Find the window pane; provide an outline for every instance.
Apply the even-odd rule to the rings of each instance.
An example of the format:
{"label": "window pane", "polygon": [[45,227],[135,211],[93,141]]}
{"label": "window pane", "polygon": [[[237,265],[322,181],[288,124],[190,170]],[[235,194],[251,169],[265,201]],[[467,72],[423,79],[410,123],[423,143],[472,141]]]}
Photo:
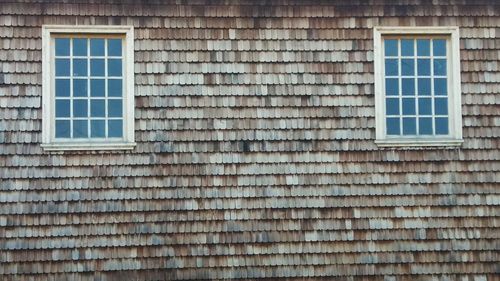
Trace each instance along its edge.
{"label": "window pane", "polygon": [[86,138],[88,134],[88,121],[86,120],[74,120],[73,123],[73,137],[76,138]]}
{"label": "window pane", "polygon": [[59,117],[70,117],[70,100],[63,100],[57,99],[55,103],[56,104],[56,108],[55,113],[56,118]]}
{"label": "window pane", "polygon": [[420,115],[432,115],[432,102],[431,98],[420,98],[418,102],[418,111]]}
{"label": "window pane", "polygon": [[70,54],[70,39],[68,38],[56,38],[55,41],[55,55],[58,56],[69,56]]}
{"label": "window pane", "polygon": [[428,117],[423,117],[425,118],[419,118],[419,134],[424,135],[432,135],[432,118]]}
{"label": "window pane", "polygon": [[122,54],[122,40],[120,39],[108,39],[108,56],[121,56]]}
{"label": "window pane", "polygon": [[435,101],[435,114],[438,115],[447,115],[448,113],[447,106],[448,106],[447,102],[447,98],[436,98]]}
{"label": "window pane", "polygon": [[446,56],[446,40],[442,39],[434,39],[433,42],[433,55],[436,56]]}
{"label": "window pane", "polygon": [[447,79],[445,78],[436,78],[438,79],[434,79],[434,94],[437,95],[447,95]]}
{"label": "window pane", "polygon": [[398,79],[390,78],[388,78],[384,81],[386,81],[386,95],[399,95],[399,88]]}
{"label": "window pane", "polygon": [[415,105],[415,99],[413,98],[404,98],[402,102],[403,110],[403,115],[414,115],[416,114]]}
{"label": "window pane", "polygon": [[121,76],[122,74],[122,63],[121,59],[108,59],[108,76]]}
{"label": "window pane", "polygon": [[105,68],[104,59],[91,59],[90,65],[91,71],[91,76],[104,76],[105,74]]}
{"label": "window pane", "polygon": [[108,100],[108,117],[122,117],[122,101],[120,100]]}
{"label": "window pane", "polygon": [[105,95],[105,80],[103,79],[91,79],[90,84],[91,82],[91,90],[90,95],[93,97],[104,97]]}
{"label": "window pane", "polygon": [[406,117],[404,118],[403,119],[403,135],[415,135],[416,133],[416,118],[414,117]]}
{"label": "window pane", "polygon": [[434,62],[434,75],[446,75],[446,59],[435,59]]}
{"label": "window pane", "polygon": [[109,120],[108,123],[108,137],[122,137],[123,133],[123,129],[122,120]]}
{"label": "window pane", "polygon": [[401,52],[402,56],[413,56],[414,54],[414,40],[412,39],[405,39],[401,40]]}
{"label": "window pane", "polygon": [[430,40],[426,39],[420,39],[418,40],[417,41],[417,55],[420,56],[430,56]]}
{"label": "window pane", "polygon": [[415,68],[414,60],[412,59],[403,59],[401,60],[402,66],[402,75],[414,75],[414,66]]}
{"label": "window pane", "polygon": [[55,96],[58,97],[69,97],[70,95],[70,80],[68,79],[56,79],[55,86]]}
{"label": "window pane", "polygon": [[73,75],[76,76],[87,76],[87,59],[73,59]]}
{"label": "window pane", "polygon": [[87,39],[85,38],[74,38],[73,41],[73,56],[87,56]]}
{"label": "window pane", "polygon": [[101,138],[105,137],[105,121],[103,120],[92,120],[91,123],[91,137],[97,137]]}
{"label": "window pane", "polygon": [[397,98],[389,98],[387,99],[386,100],[386,114],[389,115],[399,115],[399,99]]}
{"label": "window pane", "polygon": [[88,115],[87,104],[87,100],[82,100],[80,99],[76,100],[77,99],[73,100],[73,116],[76,117],[87,117]]}
{"label": "window pane", "polygon": [[427,78],[419,78],[418,81],[418,95],[423,96],[430,96],[431,94],[431,79]]}
{"label": "window pane", "polygon": [[436,134],[439,135],[447,135],[448,133],[448,118],[444,117],[437,117],[439,118],[435,118],[435,126]]}
{"label": "window pane", "polygon": [[87,80],[85,79],[74,79],[73,82],[73,95],[76,97],[86,97],[87,95]]}
{"label": "window pane", "polygon": [[386,122],[387,134],[388,135],[400,135],[400,119],[398,118],[387,118]]}
{"label": "window pane", "polygon": [[56,59],[55,62],[55,70],[56,76],[70,76],[70,60],[68,59]]}
{"label": "window pane", "polygon": [[105,117],[105,101],[103,100],[91,100],[91,117]]}
{"label": "window pane", "polygon": [[405,78],[403,79],[402,80],[402,94],[405,95],[415,95],[415,80],[412,78]]}
{"label": "window pane", "polygon": [[394,39],[387,39],[389,40],[384,40],[385,50],[385,56],[397,56],[398,54],[398,41]]}
{"label": "window pane", "polygon": [[418,59],[418,75],[421,76],[429,76],[430,74],[430,59]]}
{"label": "window pane", "polygon": [[398,71],[398,60],[396,59],[386,59],[385,62],[385,72],[387,76],[397,76],[399,72]]}
{"label": "window pane", "polygon": [[105,43],[104,39],[100,38],[93,38],[95,39],[90,39],[90,55],[93,56],[104,56],[105,54],[104,41]]}
{"label": "window pane", "polygon": [[55,125],[55,137],[58,138],[69,138],[70,136],[70,121],[68,120],[56,120]]}
{"label": "window pane", "polygon": [[120,79],[109,79],[108,82],[108,96],[113,97],[121,97],[122,95],[122,80]]}

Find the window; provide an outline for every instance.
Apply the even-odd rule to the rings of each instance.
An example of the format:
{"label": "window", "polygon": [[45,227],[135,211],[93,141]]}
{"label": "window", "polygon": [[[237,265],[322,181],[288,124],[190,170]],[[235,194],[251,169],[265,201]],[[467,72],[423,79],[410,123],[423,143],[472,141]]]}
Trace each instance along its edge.
{"label": "window", "polygon": [[374,30],[375,89],[376,125],[376,144],[383,146],[434,146],[438,145],[447,146],[459,145],[462,141],[459,42],[458,28],[454,27],[379,27]]}
{"label": "window", "polygon": [[122,26],[43,26],[43,75],[43,103],[42,107],[43,115],[42,137],[44,149],[51,150],[126,149],[132,149],[134,145],[134,130],[133,55],[133,28]]}

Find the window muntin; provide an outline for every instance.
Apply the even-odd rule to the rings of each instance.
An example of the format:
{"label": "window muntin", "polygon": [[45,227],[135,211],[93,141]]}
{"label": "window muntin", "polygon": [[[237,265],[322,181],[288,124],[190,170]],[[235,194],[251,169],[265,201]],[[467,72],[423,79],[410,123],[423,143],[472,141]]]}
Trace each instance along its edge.
{"label": "window muntin", "polygon": [[131,149],[134,145],[134,124],[133,63],[134,59],[133,44],[133,28],[129,26],[42,26],[43,78],[43,125],[42,136],[44,149],[51,150],[110,149]]}
{"label": "window muntin", "polygon": [[375,27],[374,33],[375,94],[376,143],[381,146],[453,146],[462,144],[461,97],[459,46],[459,35],[457,27]]}
{"label": "window muntin", "polygon": [[448,39],[443,37],[411,36],[396,37],[389,36],[383,38],[384,58],[384,74],[386,135],[389,137],[394,136],[400,137],[411,136],[430,136],[449,135],[448,94],[447,88],[448,80],[448,64],[447,53]]}

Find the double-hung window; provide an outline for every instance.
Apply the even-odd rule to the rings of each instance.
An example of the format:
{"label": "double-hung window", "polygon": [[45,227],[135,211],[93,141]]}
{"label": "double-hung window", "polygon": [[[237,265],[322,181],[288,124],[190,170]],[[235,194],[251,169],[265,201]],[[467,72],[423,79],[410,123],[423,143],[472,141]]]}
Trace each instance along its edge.
{"label": "double-hung window", "polygon": [[460,83],[459,39],[458,28],[452,27],[381,27],[375,28],[374,35],[376,130],[377,144],[384,146],[405,146],[438,145],[448,146],[459,145],[462,141]]}
{"label": "double-hung window", "polygon": [[121,26],[43,26],[43,102],[42,106],[43,116],[43,148],[51,150],[114,149],[131,149],[134,145],[134,130],[133,55],[133,28]]}

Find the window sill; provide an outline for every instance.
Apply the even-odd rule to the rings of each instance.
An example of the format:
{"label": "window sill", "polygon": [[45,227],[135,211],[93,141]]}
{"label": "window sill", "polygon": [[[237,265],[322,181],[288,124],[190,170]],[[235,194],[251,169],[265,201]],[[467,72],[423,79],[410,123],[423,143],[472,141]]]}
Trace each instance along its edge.
{"label": "window sill", "polygon": [[376,145],[380,147],[458,147],[463,143],[463,139],[446,139],[432,140],[426,139],[428,140],[410,139],[380,139],[375,141]]}
{"label": "window sill", "polygon": [[46,151],[83,151],[88,150],[86,151],[93,150],[132,150],[136,146],[136,142],[130,143],[109,143],[44,143],[40,146]]}

